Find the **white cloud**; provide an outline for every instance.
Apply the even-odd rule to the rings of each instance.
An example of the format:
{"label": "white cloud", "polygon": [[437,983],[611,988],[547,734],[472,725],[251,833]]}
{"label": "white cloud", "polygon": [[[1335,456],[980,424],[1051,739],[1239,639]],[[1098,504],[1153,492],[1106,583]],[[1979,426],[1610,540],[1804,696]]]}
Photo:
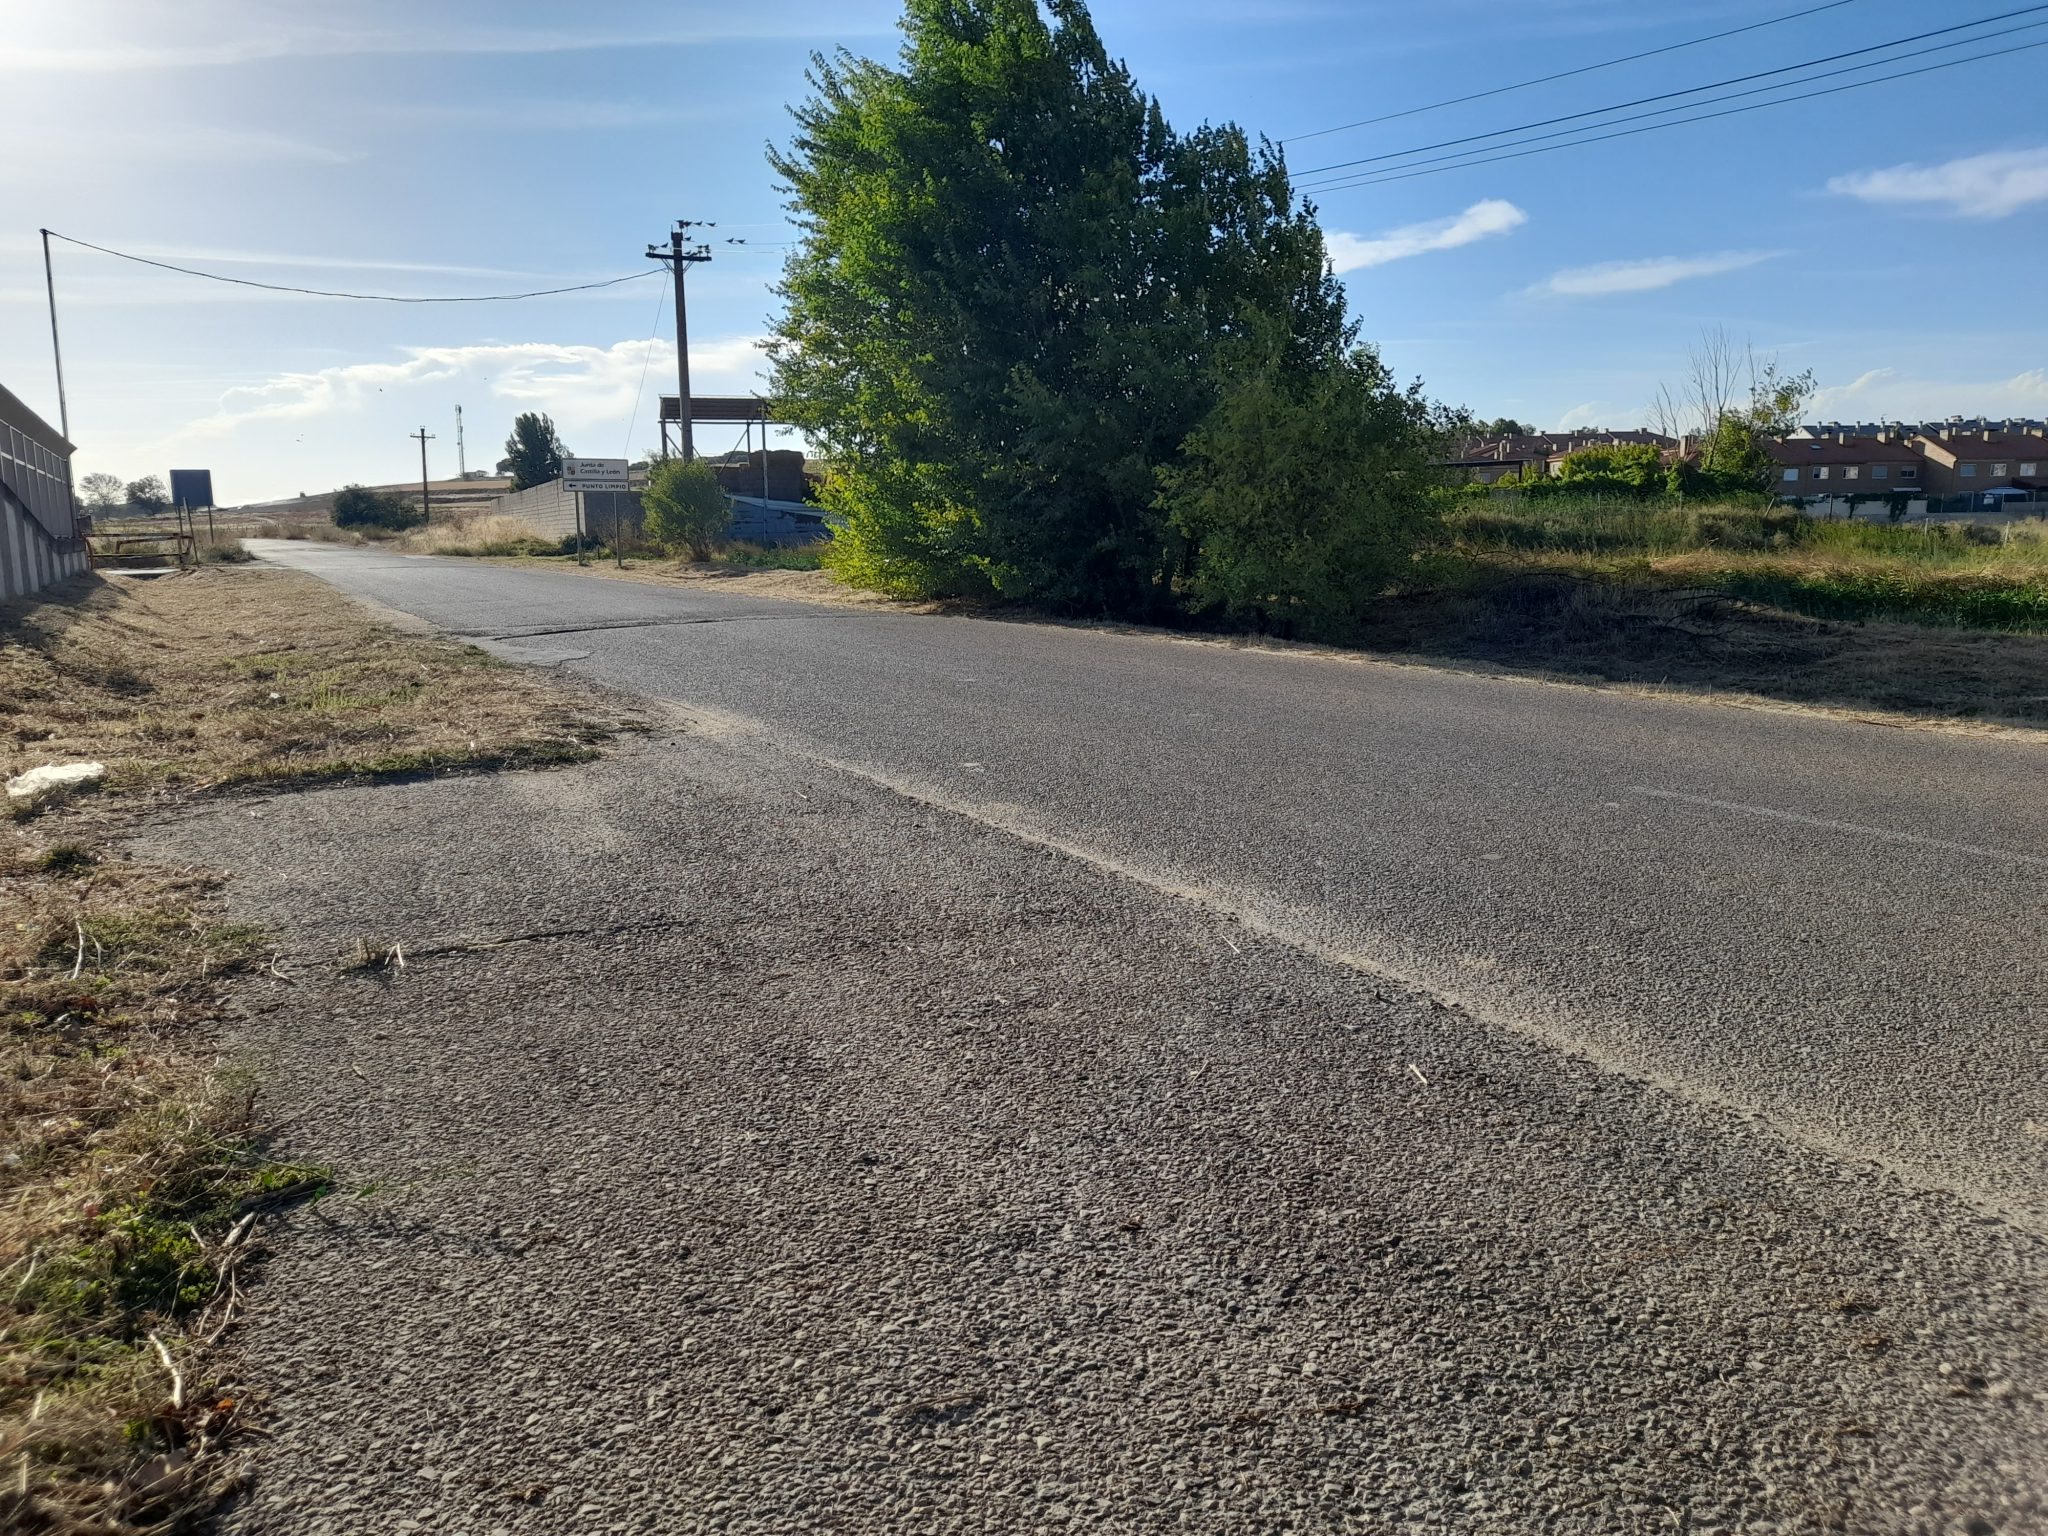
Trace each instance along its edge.
{"label": "white cloud", "polygon": [[[644,415],[659,392],[674,383],[675,349],[671,342],[642,339],[601,347],[529,342],[407,348],[397,361],[352,363],[311,372],[278,374],[258,384],[237,386],[224,392],[217,411],[180,429],[172,440],[217,439],[256,423],[315,420],[367,410],[379,394],[393,396],[425,386],[441,386],[439,396],[458,382],[521,407],[548,411],[566,428],[625,421],[639,395]],[[743,392],[758,386],[765,354],[764,337],[742,336],[692,344],[692,390]]]}
{"label": "white cloud", "polygon": [[853,19],[824,8],[728,8],[676,22],[654,6],[638,24],[593,25],[571,28],[483,26],[436,27],[405,5],[372,6],[357,0],[346,24],[337,25],[256,0],[181,0],[180,5],[147,10],[127,0],[65,0],[64,5],[8,19],[8,40],[0,45],[0,70],[100,73],[235,65],[290,58],[380,55],[534,55],[667,46],[751,38],[845,37],[889,30],[882,14]]}
{"label": "white cloud", "polygon": [[214,168],[230,164],[263,165],[339,165],[353,162],[360,156],[267,130],[161,121],[145,126],[119,126],[80,122],[45,131],[53,156],[19,155],[0,160],[0,181],[15,184],[68,184],[76,179],[79,165],[193,164]]}
{"label": "white cloud", "polygon": [[1453,249],[1490,237],[1506,234],[1526,222],[1528,216],[1511,202],[1489,198],[1473,204],[1458,215],[1404,226],[1371,237],[1337,231],[1326,232],[1325,241],[1335,271],[1341,274],[1431,252]]}
{"label": "white cloud", "polygon": [[2002,417],[2007,416],[2038,417],[2048,413],[2048,369],[2035,368],[2004,379],[1946,381],[1914,376],[1893,367],[1881,367],[1866,372],[1848,384],[1818,389],[1807,413],[1809,419],[1916,420],[1944,418],[1951,415]]}
{"label": "white cloud", "polygon": [[1532,295],[1555,297],[1583,297],[1654,291],[1691,279],[1717,275],[1751,267],[1786,253],[1778,251],[1733,251],[1690,257],[1660,257],[1604,263],[1562,270],[1526,291]]}
{"label": "white cloud", "polygon": [[1602,426],[1613,412],[1605,412],[1601,401],[1588,401],[1572,407],[1559,417],[1554,430],[1562,432]]}
{"label": "white cloud", "polygon": [[1893,205],[1934,205],[1960,216],[1990,219],[2004,218],[2026,206],[2048,200],[2048,146],[2030,149],[1982,154],[1933,165],[1906,164],[1831,178],[1827,191],[1873,203]]}

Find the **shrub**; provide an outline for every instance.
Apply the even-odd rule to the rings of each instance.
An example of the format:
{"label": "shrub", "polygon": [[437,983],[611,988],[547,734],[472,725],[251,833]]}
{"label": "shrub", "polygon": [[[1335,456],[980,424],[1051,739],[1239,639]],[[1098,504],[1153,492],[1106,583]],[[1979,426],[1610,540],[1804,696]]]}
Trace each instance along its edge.
{"label": "shrub", "polygon": [[1558,482],[1585,493],[1638,495],[1662,486],[1666,478],[1659,451],[1654,444],[1623,443],[1588,447],[1566,455],[1559,468]]}
{"label": "shrub", "polygon": [[683,553],[695,560],[708,559],[731,525],[731,506],[710,465],[704,462],[669,459],[654,464],[643,496],[644,534],[651,543],[666,550]]}
{"label": "shrub", "polygon": [[427,520],[417,505],[398,496],[382,492],[357,484],[350,484],[336,493],[331,519],[337,527],[373,527],[398,532],[423,525]]}
{"label": "shrub", "polygon": [[1436,522],[1432,459],[1449,423],[1416,389],[1399,389],[1376,354],[1364,347],[1304,375],[1285,366],[1283,348],[1274,344],[1239,372],[1216,409],[1186,442],[1185,463],[1160,472],[1160,503],[1187,544],[1185,590],[1200,606],[1281,634],[1338,639],[1353,631],[1377,597],[1411,578],[1416,551]]}

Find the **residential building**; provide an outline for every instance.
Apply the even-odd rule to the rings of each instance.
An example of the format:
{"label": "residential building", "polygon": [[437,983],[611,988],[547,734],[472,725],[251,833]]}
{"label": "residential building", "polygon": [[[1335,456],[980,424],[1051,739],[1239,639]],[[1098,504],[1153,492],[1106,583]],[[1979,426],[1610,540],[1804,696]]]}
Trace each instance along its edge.
{"label": "residential building", "polygon": [[25,595],[90,568],[90,556],[71,485],[72,444],[4,387],[0,387],[0,599]]}
{"label": "residential building", "polygon": [[1778,467],[1779,482],[1774,490],[1782,498],[1844,497],[1857,494],[1907,492],[1926,494],[1929,462],[1914,444],[1889,431],[1867,436],[1845,429],[1825,436],[1792,436],[1772,444],[1771,454]]}
{"label": "residential building", "polygon": [[1940,496],[2022,493],[2036,498],[2048,494],[2048,428],[2037,424],[2017,431],[2001,427],[1947,428],[1915,434],[1912,440],[1928,462],[1928,489]]}
{"label": "residential building", "polygon": [[1610,431],[1593,430],[1548,434],[1528,434],[1467,440],[1444,464],[1463,472],[1470,483],[1491,485],[1511,476],[1524,480],[1558,473],[1563,459],[1569,454],[1589,447],[1648,442],[1666,453],[1680,447],[1679,440],[1642,429]]}

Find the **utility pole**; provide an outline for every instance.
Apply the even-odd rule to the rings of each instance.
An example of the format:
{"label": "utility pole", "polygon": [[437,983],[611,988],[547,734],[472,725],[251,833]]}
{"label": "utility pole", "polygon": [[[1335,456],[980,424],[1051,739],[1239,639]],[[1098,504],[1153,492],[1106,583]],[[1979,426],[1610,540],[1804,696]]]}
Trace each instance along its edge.
{"label": "utility pole", "polygon": [[463,428],[462,407],[457,403],[455,410],[458,452],[458,479],[466,479],[466,457]]}
{"label": "utility pole", "polygon": [[63,378],[54,291],[54,281],[50,247],[50,231],[44,227],[40,230],[46,273],[46,281],[60,414],[60,432],[66,441],[70,441],[67,404]]}
{"label": "utility pole", "polygon": [[431,523],[431,503],[428,476],[426,443],[434,438],[423,427],[415,434],[408,434],[420,442],[421,459],[422,507],[423,515],[426,522]]}
{"label": "utility pole", "polygon": [[679,408],[682,456],[686,463],[695,458],[691,417],[685,288],[685,275],[688,265],[712,259],[708,245],[700,244],[686,248],[685,239],[688,231],[696,227],[716,227],[713,221],[676,220],[670,236],[668,249],[650,244],[646,252],[647,258],[669,264],[673,274],[678,360]]}

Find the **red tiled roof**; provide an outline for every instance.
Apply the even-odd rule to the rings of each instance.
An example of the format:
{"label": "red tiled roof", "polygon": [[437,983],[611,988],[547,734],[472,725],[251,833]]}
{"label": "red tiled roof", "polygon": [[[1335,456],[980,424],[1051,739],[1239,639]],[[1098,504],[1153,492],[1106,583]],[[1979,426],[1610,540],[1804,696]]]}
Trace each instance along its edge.
{"label": "red tiled roof", "polygon": [[1966,430],[1938,435],[1925,433],[1917,434],[1917,439],[1931,449],[1939,449],[1945,456],[1972,461],[2017,458],[2036,459],[2048,458],[2048,437],[2026,433],[1991,431],[1988,436],[1981,430]]}
{"label": "red tiled roof", "polygon": [[1841,465],[1854,464],[1924,464],[1926,456],[1906,443],[1853,436],[1845,444],[1832,437],[1782,439],[1773,444],[1771,450],[1773,460],[1783,468],[1809,464]]}

